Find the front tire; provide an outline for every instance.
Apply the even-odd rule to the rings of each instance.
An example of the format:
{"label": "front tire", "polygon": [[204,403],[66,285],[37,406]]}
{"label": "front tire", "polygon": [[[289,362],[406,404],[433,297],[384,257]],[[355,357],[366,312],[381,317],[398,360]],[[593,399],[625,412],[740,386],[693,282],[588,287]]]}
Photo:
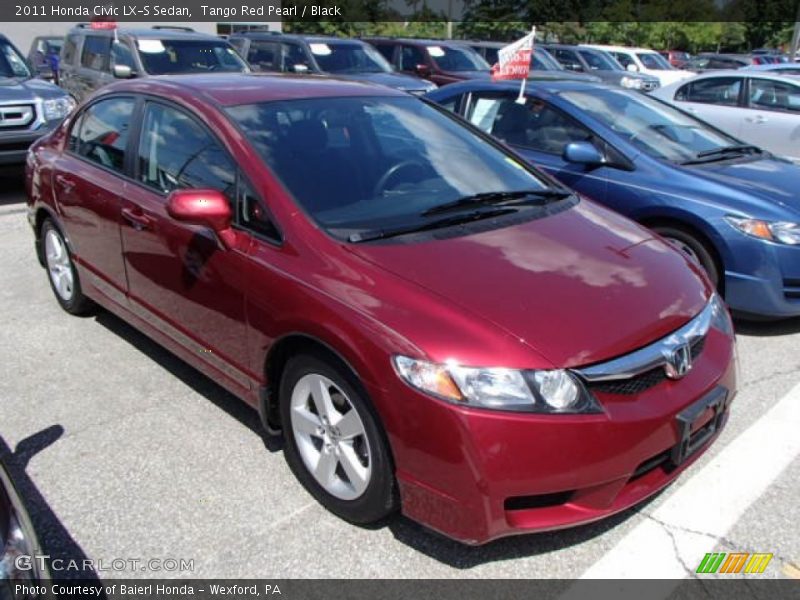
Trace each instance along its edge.
{"label": "front tire", "polygon": [[304,354],[288,360],[280,385],[280,410],[282,427],[286,441],[284,453],[289,466],[302,484],[325,508],[345,520],[359,524],[375,523],[394,511],[397,505],[393,468],[387,442],[377,416],[358,382],[351,372],[337,361],[320,355]]}
{"label": "front tire", "polygon": [[74,315],[82,315],[91,311],[94,307],[93,302],[82,293],[79,277],[64,237],[62,233],[51,219],[47,219],[42,226],[40,239],[42,256],[43,256],[51,288],[60,306],[67,312]]}

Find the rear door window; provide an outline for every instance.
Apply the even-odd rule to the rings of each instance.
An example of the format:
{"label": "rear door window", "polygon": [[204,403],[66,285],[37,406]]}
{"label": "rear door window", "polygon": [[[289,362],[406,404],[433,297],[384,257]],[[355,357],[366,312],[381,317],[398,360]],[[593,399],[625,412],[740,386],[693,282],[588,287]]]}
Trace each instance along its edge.
{"label": "rear door window", "polygon": [[797,113],[800,112],[800,87],[791,85],[780,81],[754,78],[750,80],[750,86],[749,103],[751,107],[756,108],[773,111]]}
{"label": "rear door window", "polygon": [[80,128],[76,139],[69,141],[74,150],[79,155],[92,162],[119,173],[124,173],[126,153],[135,103],[134,98],[113,98],[97,102],[86,109],[76,123],[75,128]]}
{"label": "rear door window", "polygon": [[675,96],[675,100],[699,103],[713,104],[727,106],[738,106],[740,93],[743,79],[739,77],[715,77],[691,82],[680,88]]}

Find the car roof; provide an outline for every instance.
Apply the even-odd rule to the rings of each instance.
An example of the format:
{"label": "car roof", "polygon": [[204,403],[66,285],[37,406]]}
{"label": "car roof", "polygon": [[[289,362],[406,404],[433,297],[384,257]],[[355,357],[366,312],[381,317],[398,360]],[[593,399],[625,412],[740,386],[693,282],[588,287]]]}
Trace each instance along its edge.
{"label": "car roof", "polygon": [[743,68],[743,70],[754,71],[761,71],[784,70],[800,71],[800,64],[796,63],[770,63],[772,64],[749,65]]}
{"label": "car roof", "polygon": [[161,95],[169,97],[202,98],[209,103],[224,106],[231,106],[281,100],[365,96],[409,97],[406,93],[388,87],[370,83],[340,79],[320,75],[275,73],[217,73],[210,74],[159,76],[121,81],[103,88],[106,93],[133,92]]}
{"label": "car roof", "polygon": [[[527,80],[525,93],[534,94],[540,92],[557,95],[562,92],[573,91],[595,91],[599,89],[618,90],[622,89],[617,86],[591,81],[568,79],[538,79],[534,78]],[[482,80],[468,80],[462,82],[450,84],[439,89],[455,92],[461,90],[467,91],[486,90],[512,90],[517,92],[521,84],[521,80],[504,80],[500,81]],[[438,90],[431,93],[436,94]]]}
{"label": "car roof", "polygon": [[438,46],[459,46],[461,47],[472,44],[467,40],[447,40],[427,38],[414,38],[392,37],[370,36],[365,36],[365,40],[388,42],[395,42],[413,45]]}
{"label": "car roof", "polygon": [[581,46],[586,46],[592,48],[596,48],[620,52],[649,53],[653,53],[658,54],[655,50],[649,48],[639,47],[635,47],[612,45],[590,44],[581,44]]}
{"label": "car roof", "polygon": [[304,40],[309,43],[341,44],[356,45],[361,45],[367,43],[359,39],[346,38],[334,36],[312,35],[301,35],[296,37]]}
{"label": "car roof", "polygon": [[[751,76],[756,69],[751,69],[748,67],[739,69],[727,69],[715,70],[699,74],[691,79],[704,79],[717,77],[746,76]],[[769,71],[758,71],[758,78],[787,82],[793,85],[798,85],[797,80],[778,73],[773,73]]]}

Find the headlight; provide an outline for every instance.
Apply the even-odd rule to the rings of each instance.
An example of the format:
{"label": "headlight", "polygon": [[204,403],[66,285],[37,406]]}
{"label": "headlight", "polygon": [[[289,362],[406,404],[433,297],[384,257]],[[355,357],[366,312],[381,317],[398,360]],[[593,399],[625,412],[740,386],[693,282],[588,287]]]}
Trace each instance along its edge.
{"label": "headlight", "polygon": [[634,78],[627,76],[623,76],[620,82],[621,86],[625,88],[632,89],[641,89],[643,85],[643,80],[638,78]]}
{"label": "headlight", "polygon": [[727,222],[740,231],[750,236],[774,242],[790,245],[796,245],[800,244],[800,224],[792,222],[779,221],[773,222],[756,219],[729,216],[725,218]]}
{"label": "headlight", "polygon": [[65,97],[44,100],[43,106],[44,110],[44,116],[47,121],[61,120],[67,116],[75,108],[76,104],[74,100],[69,96],[63,96]]}
{"label": "headlight", "polygon": [[396,370],[402,379],[411,386],[430,395],[458,404],[489,409],[546,413],[597,413],[603,411],[574,374],[566,370],[519,370],[500,368],[476,368],[463,366],[452,363],[440,364],[395,355],[393,362]]}
{"label": "headlight", "polygon": [[734,330],[732,321],[727,307],[719,294],[714,293],[709,303],[711,306],[711,321],[710,326],[724,333],[730,337],[734,337]]}

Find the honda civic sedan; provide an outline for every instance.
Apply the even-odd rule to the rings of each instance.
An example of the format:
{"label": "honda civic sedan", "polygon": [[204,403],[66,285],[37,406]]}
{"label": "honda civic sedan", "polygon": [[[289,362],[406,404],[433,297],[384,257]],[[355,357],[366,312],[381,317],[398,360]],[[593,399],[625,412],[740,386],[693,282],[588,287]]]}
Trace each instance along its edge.
{"label": "honda civic sedan", "polygon": [[638,503],[666,485],[706,450],[726,420],[737,387],[730,316],[701,269],[648,230],[577,195],[447,111],[386,87],[307,76],[221,75],[131,81],[109,86],[30,152],[27,165],[30,225],[57,302],[69,313],[82,313],[98,305],[120,316],[257,409],[268,431],[285,435],[285,458],[302,484],[331,512],[354,523],[374,522],[401,508],[404,514],[458,540],[476,545],[503,535],[564,527],[601,518]]}
{"label": "honda civic sedan", "polygon": [[800,316],[800,167],[749,144],[648,95],[603,85],[572,82],[543,82],[527,87],[525,104],[518,104],[519,82],[464,82],[431,93],[428,97],[466,117],[469,121],[513,147],[531,163],[541,167],[577,191],[649,227],[702,266],[732,309],[747,318],[770,319]]}

